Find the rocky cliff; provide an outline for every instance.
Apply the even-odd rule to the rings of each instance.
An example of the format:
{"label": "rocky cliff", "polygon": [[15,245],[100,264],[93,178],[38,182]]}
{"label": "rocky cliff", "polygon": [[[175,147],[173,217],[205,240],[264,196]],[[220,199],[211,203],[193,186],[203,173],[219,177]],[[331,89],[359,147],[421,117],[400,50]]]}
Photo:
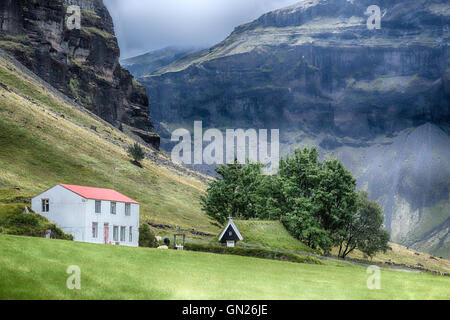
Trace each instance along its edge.
{"label": "rocky cliff", "polygon": [[[203,120],[206,127],[233,128],[280,128],[283,153],[289,153],[296,145],[319,144],[322,155],[339,157],[359,178],[360,188],[368,189],[372,198],[377,200],[383,205],[386,216],[386,224],[396,242],[421,247],[450,257],[448,225],[450,214],[450,147],[448,134],[450,126],[450,4],[443,0],[404,0],[400,1],[344,0],[311,0],[300,2],[293,6],[268,13],[253,22],[237,27],[229,37],[209,49],[188,55],[139,79],[147,87],[154,120],[161,135],[166,139],[173,126],[192,126],[192,120]],[[376,4],[381,8],[381,29],[368,30],[366,23],[368,6]]]}
{"label": "rocky cliff", "polygon": [[[159,136],[154,132],[152,122],[149,115],[148,99],[144,88],[134,80],[132,75],[121,67],[118,60],[120,53],[116,38],[114,34],[113,22],[102,0],[2,0],[0,4],[0,46],[15,57],[40,77],[77,102],[112,124],[137,135],[146,142],[159,148]],[[72,14],[66,12],[69,5],[76,5],[80,7],[81,28],[69,29],[65,19]]]}
{"label": "rocky cliff", "polygon": [[159,70],[156,75],[141,78],[149,89],[153,115],[158,120],[176,121],[181,118],[202,116],[204,121],[213,125],[221,124],[225,120],[233,120],[234,125],[253,126],[263,124],[299,126],[315,132],[326,129],[341,136],[372,138],[378,133],[393,133],[402,129],[428,121],[443,123],[450,123],[449,84],[449,6],[443,1],[404,0],[400,2],[378,1],[383,11],[381,30],[367,30],[365,13],[372,0],[302,1],[297,5],[266,14],[252,23],[238,27],[226,40],[207,50],[186,57]]}

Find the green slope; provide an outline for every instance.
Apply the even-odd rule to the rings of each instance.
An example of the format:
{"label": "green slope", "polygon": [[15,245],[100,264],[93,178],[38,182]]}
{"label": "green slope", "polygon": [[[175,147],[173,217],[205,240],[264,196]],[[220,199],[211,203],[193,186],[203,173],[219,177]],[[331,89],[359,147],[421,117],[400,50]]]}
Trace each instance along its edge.
{"label": "green slope", "polygon": [[[381,290],[369,290],[366,285],[368,276],[365,268],[357,266],[350,267],[302,264],[236,256],[209,254],[205,253],[86,244],[66,241],[0,235],[0,299],[450,299],[450,278],[425,274],[417,274],[388,271],[381,271]],[[81,271],[81,290],[68,290],[66,286],[68,275],[65,270],[72,265],[79,266]]]}
{"label": "green slope", "polygon": [[275,248],[302,251],[313,252],[310,248],[298,240],[292,237],[289,233],[279,221],[234,220],[235,223],[244,239],[244,243],[252,245],[258,245],[271,248]]}
{"label": "green slope", "polygon": [[200,176],[186,169],[171,166],[170,159],[155,150],[145,148],[151,160],[143,160],[143,168],[137,167],[130,162],[125,150],[134,140],[94,115],[77,106],[70,103],[45,84],[4,55],[0,54],[0,187],[5,187],[1,193],[0,202],[14,202],[16,197],[22,198],[20,203],[58,183],[76,184],[99,187],[113,188],[141,202],[141,219],[214,234],[219,231],[200,210],[199,198],[206,186],[196,177]]}

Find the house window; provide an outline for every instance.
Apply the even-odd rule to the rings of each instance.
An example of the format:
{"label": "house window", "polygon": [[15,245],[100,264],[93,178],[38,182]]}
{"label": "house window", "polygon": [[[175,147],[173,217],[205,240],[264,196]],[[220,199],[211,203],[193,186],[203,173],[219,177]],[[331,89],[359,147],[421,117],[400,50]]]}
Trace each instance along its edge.
{"label": "house window", "polygon": [[49,212],[49,199],[42,199],[42,212]]}
{"label": "house window", "polygon": [[129,230],[129,242],[132,242],[133,241],[132,232],[132,228],[130,225]]}
{"label": "house window", "polygon": [[116,202],[111,202],[111,214],[116,214]]}
{"label": "house window", "polygon": [[230,231],[228,232],[229,236],[232,236],[233,235],[232,231]]}
{"label": "house window", "polygon": [[95,213],[101,213],[101,202],[100,200],[96,200],[95,203]]}
{"label": "house window", "polygon": [[122,226],[120,230],[120,241],[123,242],[125,241],[126,233],[126,227]]}
{"label": "house window", "polygon": [[114,226],[113,229],[113,241],[117,241],[115,242],[119,241],[119,229],[118,229],[119,227],[118,226]]}
{"label": "house window", "polygon": [[131,205],[130,203],[126,203],[125,206],[125,214],[126,216],[130,216],[131,214]]}
{"label": "house window", "polygon": [[92,225],[92,238],[97,238],[98,236],[98,224],[97,222],[93,222]]}

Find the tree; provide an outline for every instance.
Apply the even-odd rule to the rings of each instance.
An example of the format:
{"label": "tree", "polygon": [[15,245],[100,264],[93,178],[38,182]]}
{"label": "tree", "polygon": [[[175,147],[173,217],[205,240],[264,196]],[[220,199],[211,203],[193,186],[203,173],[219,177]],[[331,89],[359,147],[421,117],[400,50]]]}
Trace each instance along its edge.
{"label": "tree", "polygon": [[355,249],[358,249],[369,257],[373,257],[377,252],[381,251],[385,252],[388,248],[388,243],[390,236],[388,232],[384,229],[383,224],[384,219],[383,212],[379,204],[375,201],[369,200],[367,192],[361,192],[358,196],[358,211],[353,220],[348,226],[348,232],[341,238],[341,242],[339,248],[339,256],[344,258]]}
{"label": "tree", "polygon": [[282,221],[286,228],[292,235],[312,248],[321,248],[327,251],[331,246],[331,238],[329,233],[323,226],[319,218],[320,208],[320,204],[316,201],[315,196],[320,186],[321,174],[323,170],[323,166],[319,159],[319,154],[316,148],[304,148],[303,150],[299,149],[294,149],[294,155],[280,160],[280,173],[282,196],[277,204],[281,209]]}
{"label": "tree", "polygon": [[128,150],[128,155],[133,158],[135,164],[139,166],[141,166],[140,161],[142,161],[145,157],[145,153],[140,145],[136,142],[133,145],[129,146]]}
{"label": "tree", "polygon": [[330,236],[330,241],[327,246],[322,246],[326,254],[330,251],[332,246],[336,246],[340,244],[340,239],[348,235],[348,225],[353,221],[358,209],[358,196],[356,190],[356,181],[348,170],[336,159],[325,160],[322,169],[319,174],[320,180],[319,184],[313,196],[313,201],[316,205],[315,215],[323,229],[327,231]]}
{"label": "tree", "polygon": [[201,197],[202,210],[209,216],[223,225],[229,216],[241,219],[260,218],[270,218],[270,213],[266,212],[267,208],[266,204],[271,191],[269,176],[266,176],[261,173],[262,165],[258,163],[240,164],[236,160],[234,163],[223,165],[216,168],[216,172],[220,175],[220,178],[210,183],[205,196]]}
{"label": "tree", "polygon": [[293,205],[289,212],[284,214],[281,220],[284,225],[291,235],[303,242],[312,249],[321,248],[327,248],[331,247],[331,239],[330,235],[320,224],[318,220],[314,217],[313,212],[315,211],[313,202],[309,199],[302,197],[295,200],[295,205]]}
{"label": "tree", "polygon": [[139,228],[139,246],[142,247],[147,247],[154,248],[158,246],[158,243],[154,234],[150,228],[148,224],[144,223]]}
{"label": "tree", "polygon": [[293,156],[289,156],[280,161],[280,174],[282,185],[283,200],[278,204],[281,208],[282,221],[290,233],[312,248],[320,248],[327,254],[333,246],[339,244],[337,235],[345,236],[347,224],[351,221],[357,209],[356,204],[356,181],[352,176],[338,160],[333,159],[320,162],[317,148],[296,149]]}

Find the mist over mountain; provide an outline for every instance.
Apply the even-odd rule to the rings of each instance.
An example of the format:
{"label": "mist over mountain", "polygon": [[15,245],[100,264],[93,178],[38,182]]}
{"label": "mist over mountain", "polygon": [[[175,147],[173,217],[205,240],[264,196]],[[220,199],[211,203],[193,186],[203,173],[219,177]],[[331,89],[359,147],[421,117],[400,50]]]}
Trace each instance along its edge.
{"label": "mist over mountain", "polygon": [[173,62],[182,58],[186,55],[193,52],[201,50],[196,48],[188,47],[182,47],[170,46],[165,48],[152,51],[145,54],[130,58],[121,60],[121,65],[131,72],[135,77],[145,76],[154,72],[160,68],[168,65]]}
{"label": "mist over mountain", "polygon": [[382,16],[380,29],[369,30],[366,25],[368,17],[366,10],[373,2],[366,0],[315,0],[299,2],[295,5],[267,13],[252,22],[236,27],[231,35],[213,47],[187,55],[145,74],[134,72],[147,89],[155,127],[162,138],[162,147],[170,150],[170,131],[181,126],[191,128],[194,120],[202,120],[205,127],[232,128],[280,128],[282,155],[289,153],[297,146],[318,145],[322,157],[338,157],[358,178],[359,188],[368,190],[371,198],[379,201],[384,208],[386,225],[394,241],[448,257],[450,256],[449,233],[450,205],[450,63],[449,49],[450,37],[450,3],[442,0],[428,0],[378,1]]}
{"label": "mist over mountain", "polygon": [[293,4],[298,0],[198,0],[192,1],[176,0],[103,0],[115,22],[115,28],[121,50],[121,58],[128,58],[170,46],[185,47],[199,47],[206,48],[225,38],[232,31],[235,26],[257,18],[262,14],[269,11]]}

